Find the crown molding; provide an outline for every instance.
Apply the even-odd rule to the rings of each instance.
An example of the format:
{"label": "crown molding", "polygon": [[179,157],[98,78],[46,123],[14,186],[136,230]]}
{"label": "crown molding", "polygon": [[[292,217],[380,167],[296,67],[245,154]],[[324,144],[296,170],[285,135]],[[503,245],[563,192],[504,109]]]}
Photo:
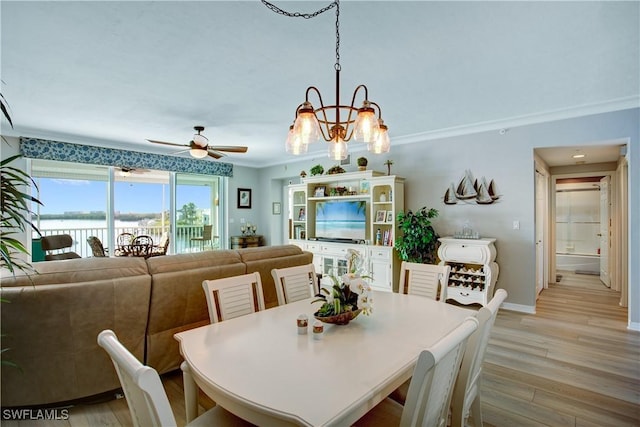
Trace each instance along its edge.
{"label": "crown molding", "polygon": [[491,121],[482,122],[423,132],[415,134],[396,137],[392,138],[392,144],[398,145],[471,134],[511,128],[580,117],[629,109],[640,107],[640,96],[631,96],[603,102],[576,106],[564,109],[550,110],[526,115],[518,116]]}

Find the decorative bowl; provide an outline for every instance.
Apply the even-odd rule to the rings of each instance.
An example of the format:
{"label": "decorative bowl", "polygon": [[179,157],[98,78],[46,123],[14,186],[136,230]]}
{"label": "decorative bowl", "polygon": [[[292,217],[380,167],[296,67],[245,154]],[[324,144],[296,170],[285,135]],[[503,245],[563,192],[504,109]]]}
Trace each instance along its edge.
{"label": "decorative bowl", "polygon": [[337,315],[323,317],[316,314],[318,313],[314,313],[314,317],[324,323],[340,325],[345,325],[358,316],[363,309],[358,309],[353,311],[343,312]]}

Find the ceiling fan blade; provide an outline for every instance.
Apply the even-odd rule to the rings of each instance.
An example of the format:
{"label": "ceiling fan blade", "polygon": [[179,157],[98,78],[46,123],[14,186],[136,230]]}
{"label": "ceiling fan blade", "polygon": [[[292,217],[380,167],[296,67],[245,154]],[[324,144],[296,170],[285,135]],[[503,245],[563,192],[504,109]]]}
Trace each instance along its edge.
{"label": "ceiling fan blade", "polygon": [[239,153],[246,153],[248,149],[247,147],[243,146],[209,146],[208,148],[212,150]]}
{"label": "ceiling fan blade", "polygon": [[215,159],[219,159],[225,156],[223,155],[225,154],[214,152],[216,151],[208,151],[208,156],[209,156]]}
{"label": "ceiling fan blade", "polygon": [[190,145],[186,144],[180,144],[168,142],[147,139],[147,141],[153,143],[166,145],[183,147],[184,146],[188,147]]}

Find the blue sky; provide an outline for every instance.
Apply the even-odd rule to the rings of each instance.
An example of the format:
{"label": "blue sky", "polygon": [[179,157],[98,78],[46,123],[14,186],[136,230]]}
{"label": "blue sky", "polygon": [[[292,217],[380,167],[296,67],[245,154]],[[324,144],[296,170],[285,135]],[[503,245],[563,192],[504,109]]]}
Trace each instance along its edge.
{"label": "blue sky", "polygon": [[[107,204],[107,183],[98,181],[49,179],[45,178],[39,178],[40,199],[44,206],[40,207],[40,214],[58,214],[70,211],[105,211]],[[115,191],[115,210],[124,213],[158,213],[162,211],[163,191],[164,186],[164,200],[166,209],[168,209],[169,199],[169,185],[122,182],[116,182]],[[181,208],[185,203],[194,202],[199,208],[209,208],[210,187],[202,186],[178,186],[177,209]]]}

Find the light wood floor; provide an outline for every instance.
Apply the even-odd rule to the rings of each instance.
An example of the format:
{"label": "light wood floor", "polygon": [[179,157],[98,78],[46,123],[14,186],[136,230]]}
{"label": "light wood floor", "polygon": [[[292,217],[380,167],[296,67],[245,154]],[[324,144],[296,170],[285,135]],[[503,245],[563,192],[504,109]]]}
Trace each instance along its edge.
{"label": "light wood floor", "polygon": [[[640,334],[626,330],[627,310],[618,306],[620,294],[601,285],[597,276],[584,276],[562,271],[563,276],[559,284],[553,284],[541,293],[535,316],[503,310],[499,312],[492,334],[485,361],[482,390],[484,426],[538,426],[615,427],[640,425]],[[91,405],[79,405],[71,408],[69,421],[41,422],[1,422],[5,426],[130,426],[131,421],[125,399],[119,399]],[[185,425],[181,374],[177,373],[163,376],[163,381],[179,425]],[[214,404],[201,394],[201,408],[209,408]]]}

